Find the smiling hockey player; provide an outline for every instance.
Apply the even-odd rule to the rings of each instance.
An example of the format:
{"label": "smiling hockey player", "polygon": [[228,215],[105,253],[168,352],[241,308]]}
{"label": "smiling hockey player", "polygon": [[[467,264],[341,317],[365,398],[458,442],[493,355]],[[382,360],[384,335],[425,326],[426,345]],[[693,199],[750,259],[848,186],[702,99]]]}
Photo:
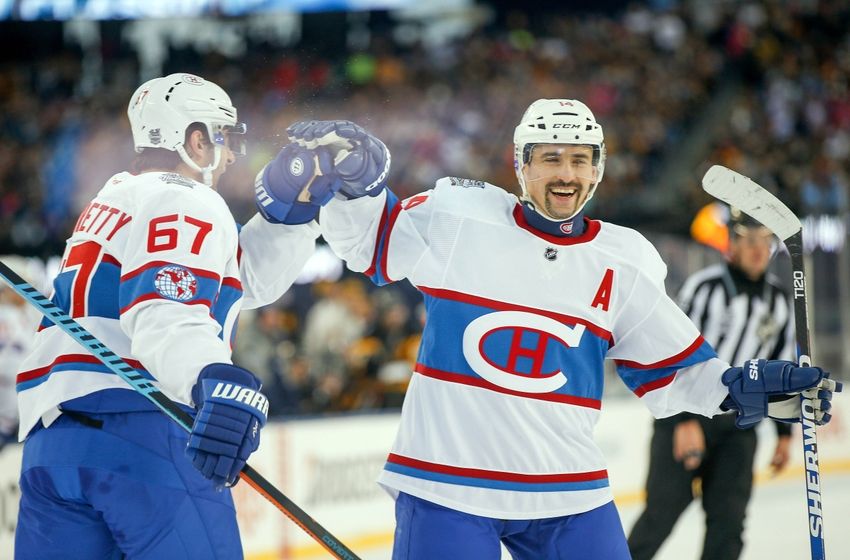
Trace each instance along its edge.
{"label": "smiling hockey player", "polygon": [[[622,525],[612,500],[604,459],[592,436],[601,408],[604,359],[614,359],[622,381],[658,418],[685,410],[709,416],[731,409],[738,410],[738,425],[746,426],[768,415],[798,420],[800,390],[822,384],[817,421],[825,423],[833,384],[819,368],[799,368],[788,362],[751,361],[736,369],[721,361],[663,289],[666,267],[652,245],[636,231],[584,217],[584,208],[603,176],[606,155],[602,129],[586,105],[576,100],[539,100],[529,107],[515,131],[516,173],[523,192],[521,199],[480,180],[441,178],[433,189],[401,201],[385,186],[390,154],[382,142],[358,126],[345,121],[303,122],[289,127],[290,140],[309,149],[329,148],[335,155],[333,170],[344,181],[338,196],[320,211],[324,237],[353,271],[365,271],[378,285],[406,278],[423,293],[428,314],[417,363],[405,400],[399,432],[379,481],[396,499],[395,559],[499,559],[501,540],[516,560],[569,559],[621,560],[629,557]],[[767,404],[768,393],[780,402]]]}

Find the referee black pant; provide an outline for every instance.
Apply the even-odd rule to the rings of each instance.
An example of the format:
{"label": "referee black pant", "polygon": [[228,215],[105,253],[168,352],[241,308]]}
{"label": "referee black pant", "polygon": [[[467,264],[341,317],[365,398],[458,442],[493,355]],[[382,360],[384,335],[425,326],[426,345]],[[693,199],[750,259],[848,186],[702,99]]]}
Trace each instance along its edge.
{"label": "referee black pant", "polygon": [[702,504],[706,517],[706,529],[702,560],[734,560],[739,558],[743,546],[742,533],[747,504],[750,498],[753,479],[753,464],[756,445],[755,429],[739,430],[734,427],[734,415],[723,415],[712,418],[699,418],[706,439],[706,453],[699,468],[694,471],[685,470],[683,464],[673,459],[673,433],[676,423],[671,419],[656,420],[651,444],[649,472],[647,482],[646,508],[632,529],[627,543],[634,560],[650,560],[670,534],[677,520],[693,499],[693,482],[695,478],[702,478]]}

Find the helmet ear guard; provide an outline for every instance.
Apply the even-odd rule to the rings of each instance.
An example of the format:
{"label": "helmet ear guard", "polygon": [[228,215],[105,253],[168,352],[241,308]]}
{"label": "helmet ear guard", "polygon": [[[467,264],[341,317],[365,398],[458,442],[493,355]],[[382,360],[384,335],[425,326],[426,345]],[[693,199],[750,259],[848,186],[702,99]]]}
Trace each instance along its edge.
{"label": "helmet ear guard", "polygon": [[[523,172],[523,167],[530,162],[534,146],[538,144],[560,144],[587,145],[593,149],[592,164],[596,170],[596,176],[583,205],[577,209],[576,214],[581,211],[583,207],[592,197],[598,184],[602,180],[607,152],[605,148],[603,130],[588,107],[580,101],[567,99],[539,99],[528,107],[516,128],[514,134],[514,161],[517,178],[522,190],[522,199],[530,202]],[[540,214],[549,219],[545,214]]]}

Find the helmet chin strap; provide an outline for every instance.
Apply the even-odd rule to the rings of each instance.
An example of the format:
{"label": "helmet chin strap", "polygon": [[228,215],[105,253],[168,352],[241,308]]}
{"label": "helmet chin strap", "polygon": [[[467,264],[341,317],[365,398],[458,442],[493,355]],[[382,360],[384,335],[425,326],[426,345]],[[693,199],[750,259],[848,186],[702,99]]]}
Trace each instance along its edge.
{"label": "helmet chin strap", "polygon": [[212,177],[213,172],[219,165],[221,158],[221,148],[219,145],[213,144],[214,150],[214,157],[213,161],[210,165],[203,168],[193,161],[186,151],[184,145],[179,145],[175,148],[181,159],[186,165],[202,174],[202,182],[208,186],[212,187],[213,182]]}

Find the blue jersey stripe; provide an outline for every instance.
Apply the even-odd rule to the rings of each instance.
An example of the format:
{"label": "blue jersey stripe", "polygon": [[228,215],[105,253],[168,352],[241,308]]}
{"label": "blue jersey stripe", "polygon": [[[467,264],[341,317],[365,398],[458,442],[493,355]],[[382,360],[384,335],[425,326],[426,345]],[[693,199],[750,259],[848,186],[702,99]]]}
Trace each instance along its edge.
{"label": "blue jersey stripe", "polygon": [[617,360],[617,372],[628,388],[640,396],[651,390],[665,385],[672,381],[675,374],[678,370],[717,357],[716,353],[712,347],[700,336],[687,348],[682,352],[665,360],[651,364],[645,365],[624,361]]}

